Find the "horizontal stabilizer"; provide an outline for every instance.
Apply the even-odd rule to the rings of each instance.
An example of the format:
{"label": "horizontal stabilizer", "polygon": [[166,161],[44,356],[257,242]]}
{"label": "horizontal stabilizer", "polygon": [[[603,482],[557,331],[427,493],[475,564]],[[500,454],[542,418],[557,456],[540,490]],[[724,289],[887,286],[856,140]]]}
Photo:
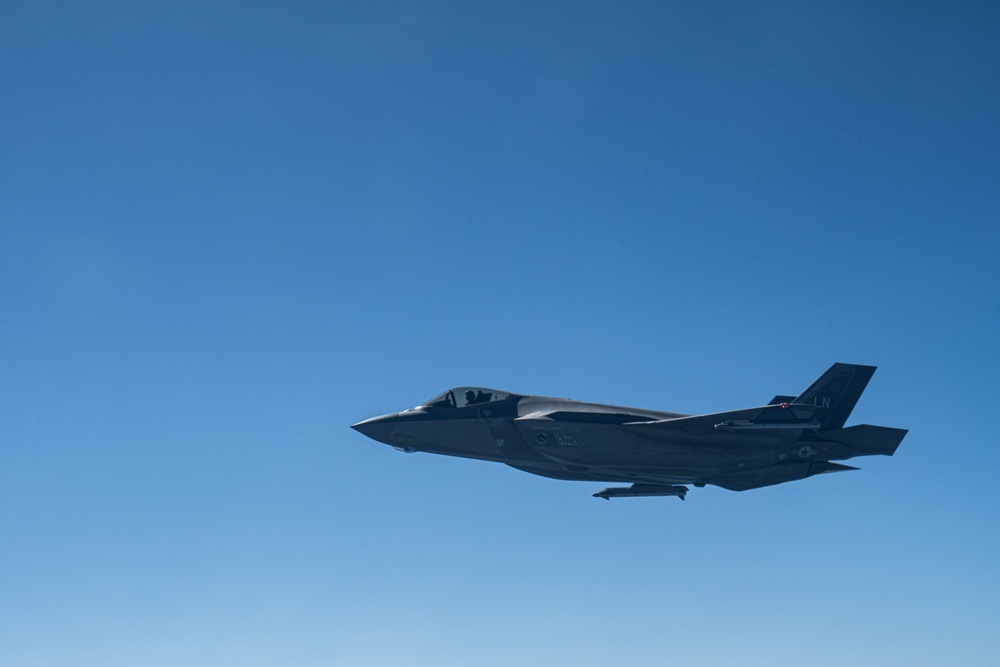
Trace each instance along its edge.
{"label": "horizontal stabilizer", "polygon": [[794,396],[789,396],[777,395],[770,401],[768,405],[778,405],[791,403],[795,401],[796,397]]}
{"label": "horizontal stabilizer", "polygon": [[854,456],[865,455],[893,455],[899,445],[908,432],[908,430],[862,424],[846,428],[820,432],[819,437],[823,439],[844,445],[852,451]]}

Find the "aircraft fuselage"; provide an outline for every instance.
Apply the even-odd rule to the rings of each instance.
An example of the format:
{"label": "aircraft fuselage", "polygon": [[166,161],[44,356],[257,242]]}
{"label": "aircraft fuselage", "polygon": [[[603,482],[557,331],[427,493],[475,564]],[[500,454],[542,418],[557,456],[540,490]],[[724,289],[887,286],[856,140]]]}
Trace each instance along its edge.
{"label": "aircraft fuselage", "polygon": [[633,495],[676,495],[682,498],[688,489],[677,484],[714,484],[739,491],[798,479],[820,473],[854,469],[830,461],[872,454],[892,454],[907,431],[869,426],[841,427],[875,368],[837,363],[802,396],[756,408],[696,416],[554,398],[513,394],[489,389],[463,388],[450,390],[415,408],[359,422],[352,427],[373,439],[407,452],[425,452],[500,462],[531,473],[558,479],[633,483],[628,489],[607,489],[595,495],[602,497]]}

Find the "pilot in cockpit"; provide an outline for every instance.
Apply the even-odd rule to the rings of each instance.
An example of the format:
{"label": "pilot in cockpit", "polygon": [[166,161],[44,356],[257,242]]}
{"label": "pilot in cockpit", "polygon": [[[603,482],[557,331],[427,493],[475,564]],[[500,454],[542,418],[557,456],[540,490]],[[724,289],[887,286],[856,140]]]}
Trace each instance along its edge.
{"label": "pilot in cockpit", "polygon": [[473,405],[491,402],[494,393],[481,390],[470,390],[465,391],[466,405]]}

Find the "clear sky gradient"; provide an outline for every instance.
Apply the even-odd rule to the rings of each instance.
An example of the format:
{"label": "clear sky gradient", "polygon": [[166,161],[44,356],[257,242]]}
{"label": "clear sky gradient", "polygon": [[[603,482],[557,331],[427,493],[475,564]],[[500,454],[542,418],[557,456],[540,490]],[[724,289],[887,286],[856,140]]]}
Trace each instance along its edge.
{"label": "clear sky gradient", "polygon": [[[648,665],[996,665],[1000,625],[1000,388],[1000,11],[995,3],[401,3],[13,2],[0,9],[0,663],[9,666]],[[358,420],[415,405],[451,386],[471,385],[690,413],[758,406],[777,393],[797,394],[835,361],[880,366],[850,421],[911,429],[895,457],[860,459],[861,470],[741,493],[708,487],[687,497],[600,501],[589,496],[602,485],[545,480],[494,464],[393,451],[347,428]]]}

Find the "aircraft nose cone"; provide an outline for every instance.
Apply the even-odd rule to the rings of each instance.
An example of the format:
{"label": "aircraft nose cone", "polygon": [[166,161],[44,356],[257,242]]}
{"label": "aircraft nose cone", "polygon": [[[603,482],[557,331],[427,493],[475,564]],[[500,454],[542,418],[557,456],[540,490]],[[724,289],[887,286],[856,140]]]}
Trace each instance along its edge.
{"label": "aircraft nose cone", "polygon": [[374,440],[388,444],[390,434],[393,428],[393,418],[397,415],[385,415],[365,420],[352,425],[351,428]]}

